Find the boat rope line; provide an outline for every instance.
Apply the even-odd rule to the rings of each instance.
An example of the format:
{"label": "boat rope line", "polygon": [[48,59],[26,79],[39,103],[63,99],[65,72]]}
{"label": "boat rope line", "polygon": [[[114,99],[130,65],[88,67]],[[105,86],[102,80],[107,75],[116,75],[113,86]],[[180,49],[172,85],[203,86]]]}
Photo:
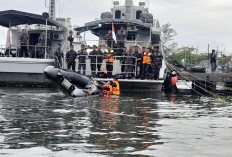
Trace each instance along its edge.
{"label": "boat rope line", "polygon": [[[210,84],[216,85],[216,83],[210,82],[199,77],[192,75],[194,74],[188,73],[189,75],[201,80],[207,83],[212,83]],[[206,84],[203,84],[203,83],[199,81],[194,81],[201,85],[206,87],[210,88],[210,86]],[[220,86],[218,87],[224,88],[230,91],[232,91],[232,88],[228,87],[224,87]],[[180,72],[180,69],[174,65],[170,63],[166,62],[166,64],[169,64],[175,67],[176,70],[177,68]],[[232,93],[226,92],[224,93],[230,94]],[[185,75],[183,73],[180,74]],[[192,83],[195,85],[197,84]],[[207,93],[210,92],[209,90]],[[188,81],[190,81],[189,78]],[[175,69],[174,71],[176,71]],[[190,88],[192,88],[191,86]],[[203,90],[205,90],[204,88]]]}
{"label": "boat rope line", "polygon": [[[3,95],[11,96],[15,96],[27,99],[36,100],[41,102],[50,103],[58,104],[70,107],[72,106],[74,106],[66,103],[59,102],[57,101],[53,102],[46,100],[45,100],[38,98],[29,97],[16,94],[10,94],[6,93],[1,90],[0,89],[0,94]],[[83,109],[86,109],[93,110],[98,112],[107,113],[117,116],[121,116],[133,118],[138,118],[140,117],[133,114],[129,115],[130,114],[118,113],[108,111],[95,109],[95,108],[86,107]]]}
{"label": "boat rope line", "polygon": [[[216,98],[223,100],[225,102],[232,102],[232,100],[225,97],[219,95],[213,92],[211,92],[208,90],[203,88],[195,83],[193,83],[193,84],[201,89],[205,92]],[[190,81],[190,80],[179,71],[178,68],[171,64],[167,62],[165,63],[170,67],[171,67],[172,70],[176,71],[176,72],[187,80]],[[199,92],[198,92],[194,89],[192,88],[194,91],[201,95],[205,96],[207,96],[203,94]],[[189,87],[187,84],[186,85]]]}
{"label": "boat rope line", "polygon": [[[201,82],[197,80],[194,82],[196,82],[201,85],[206,87],[211,88],[210,86]],[[215,85],[217,84],[208,81],[200,78],[196,76],[195,77],[196,78],[198,78],[204,81],[205,82],[210,83],[214,85]],[[174,68],[175,66],[175,69],[178,69],[180,73],[181,70],[177,67],[174,65],[170,63],[166,62],[166,64],[169,64],[173,66]],[[218,87],[224,88],[230,91],[232,91],[232,88],[228,87],[224,87],[220,86]],[[190,75],[194,77],[194,74],[193,76],[191,73],[187,73]],[[224,93],[230,94],[232,93],[226,92]],[[180,74],[185,75],[183,73]],[[173,70],[175,71],[177,70]]]}
{"label": "boat rope line", "polygon": [[[207,96],[197,91],[190,86],[186,83],[184,83],[184,84],[193,90],[199,95],[205,96]],[[167,66],[172,70],[178,72],[176,73],[180,73],[170,65],[168,64],[170,63],[166,62]],[[185,78],[189,81],[191,81],[187,79],[189,78]],[[183,76],[184,78],[186,77],[184,76]],[[182,75],[181,73],[180,75]]]}

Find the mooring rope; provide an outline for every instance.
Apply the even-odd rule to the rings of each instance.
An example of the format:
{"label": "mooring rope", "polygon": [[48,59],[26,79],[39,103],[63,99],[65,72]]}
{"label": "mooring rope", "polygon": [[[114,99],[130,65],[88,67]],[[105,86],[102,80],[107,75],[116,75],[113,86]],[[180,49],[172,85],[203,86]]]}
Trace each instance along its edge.
{"label": "mooring rope", "polygon": [[[229,99],[225,97],[221,96],[206,89],[205,89],[193,82],[192,81],[193,84],[205,92],[211,95],[216,98],[223,100],[225,102],[232,102],[232,100]],[[190,81],[192,80],[190,80],[182,74],[180,70],[178,70],[178,68],[171,64],[167,62],[166,63],[168,66],[169,64],[169,67],[175,71],[180,75],[186,79],[186,80]],[[197,91],[198,95],[200,93],[202,96],[203,94],[202,93],[198,92]],[[196,90],[192,88],[195,92],[196,92]],[[206,96],[205,94],[204,96]]]}

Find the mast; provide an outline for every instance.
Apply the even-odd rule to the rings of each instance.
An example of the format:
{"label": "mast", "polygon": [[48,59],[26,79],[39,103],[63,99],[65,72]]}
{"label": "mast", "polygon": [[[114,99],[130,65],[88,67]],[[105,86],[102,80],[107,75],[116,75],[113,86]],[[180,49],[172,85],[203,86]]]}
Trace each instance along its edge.
{"label": "mast", "polygon": [[50,0],[49,3],[49,17],[54,20],[56,19],[56,9],[55,0]]}
{"label": "mast", "polygon": [[133,5],[133,0],[126,0],[125,3],[125,7],[126,13],[125,11],[126,17],[126,19],[132,19],[132,11],[133,7],[132,9]]}

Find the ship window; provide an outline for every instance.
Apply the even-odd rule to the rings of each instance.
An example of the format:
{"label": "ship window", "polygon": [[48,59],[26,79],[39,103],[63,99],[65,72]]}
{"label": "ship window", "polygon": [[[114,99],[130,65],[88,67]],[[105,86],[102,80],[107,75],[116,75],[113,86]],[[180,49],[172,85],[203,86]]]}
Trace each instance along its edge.
{"label": "ship window", "polygon": [[116,10],[115,13],[115,19],[121,19],[121,11],[120,10]]}
{"label": "ship window", "polygon": [[136,19],[140,19],[140,14],[141,16],[142,11],[138,10],[137,12],[136,10]]}

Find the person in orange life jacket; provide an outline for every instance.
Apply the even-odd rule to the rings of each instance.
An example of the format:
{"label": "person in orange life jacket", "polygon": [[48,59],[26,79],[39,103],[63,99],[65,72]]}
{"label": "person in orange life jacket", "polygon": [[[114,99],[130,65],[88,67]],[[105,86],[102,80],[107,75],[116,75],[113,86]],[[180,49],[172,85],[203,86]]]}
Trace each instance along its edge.
{"label": "person in orange life jacket", "polygon": [[113,67],[114,59],[114,55],[113,57],[114,53],[114,50],[110,49],[112,48],[108,46],[106,51],[105,52],[105,60],[107,72],[107,77],[110,78],[112,77]]}
{"label": "person in orange life jacket", "polygon": [[112,81],[112,86],[113,94],[116,95],[120,95],[120,86],[117,78],[114,78],[113,83]]}
{"label": "person in orange life jacket", "polygon": [[143,55],[142,60],[141,79],[149,79],[150,77],[151,62],[151,58],[150,58],[152,54],[153,53],[151,53],[149,48],[147,48]]}
{"label": "person in orange life jacket", "polygon": [[113,93],[113,88],[110,81],[106,82],[108,83],[101,82],[105,84],[101,87],[101,89],[102,93],[104,97],[110,97]]}

